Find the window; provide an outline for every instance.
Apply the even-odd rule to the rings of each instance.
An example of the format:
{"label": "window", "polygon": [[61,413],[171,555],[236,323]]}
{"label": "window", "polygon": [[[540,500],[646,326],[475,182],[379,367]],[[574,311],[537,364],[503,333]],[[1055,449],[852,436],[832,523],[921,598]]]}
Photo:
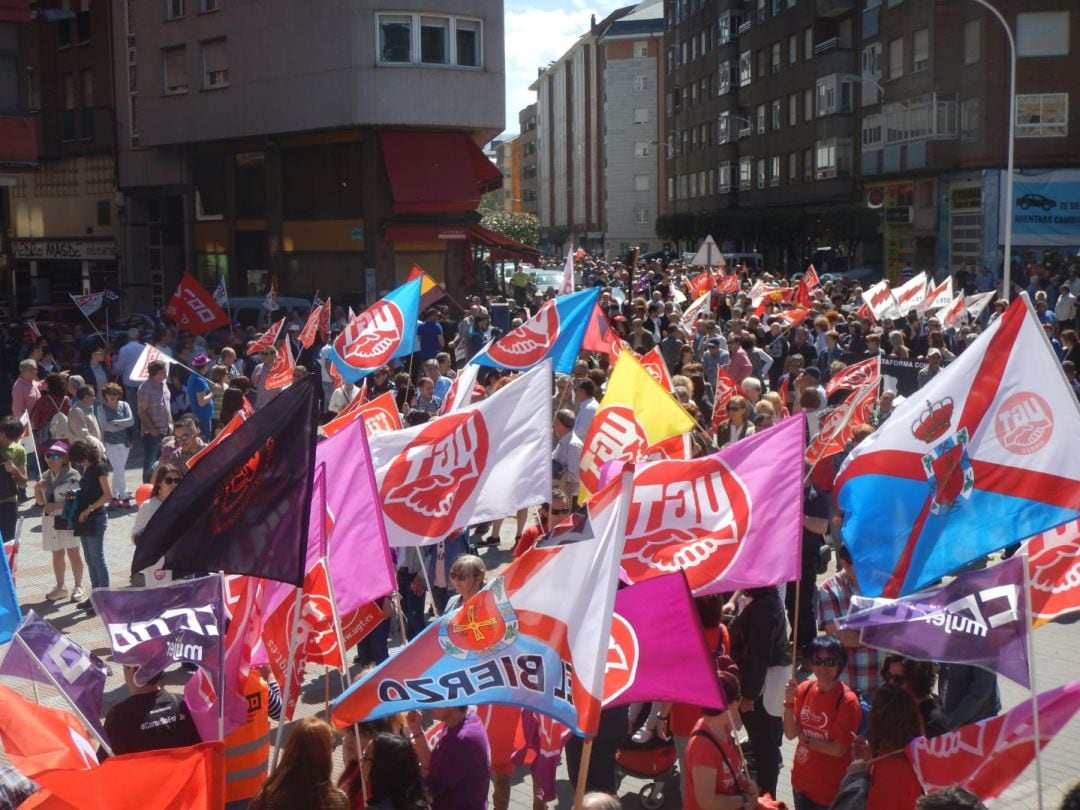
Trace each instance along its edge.
{"label": "window", "polygon": [[752,51],[744,51],[740,53],[739,66],[739,87],[751,85],[753,68],[752,59]]}
{"label": "window", "polygon": [[765,12],[766,5],[765,4],[765,0],[757,0],[756,7],[756,20],[758,24],[764,23],[766,15]]}
{"label": "window", "polygon": [[741,157],[739,164],[739,186],[740,190],[746,190],[750,189],[752,184],[753,158],[749,157]]}
{"label": "window", "polygon": [[634,90],[639,92],[648,90],[648,77],[645,75],[638,75],[634,77],[633,84]]}
{"label": "window", "polygon": [[883,108],[884,120],[884,135],[886,144],[893,144],[930,138],[947,139],[956,138],[957,126],[957,104],[954,96],[947,94],[928,94],[901,102],[888,104]]}
{"label": "window", "polygon": [[881,70],[881,43],[875,43],[866,47],[862,51],[862,74],[874,77],[879,77]]}
{"label": "window", "polygon": [[[235,153],[235,202],[237,218],[260,219],[266,217],[266,190],[264,166],[265,154],[261,151]],[[283,184],[286,182],[283,176]]]}
{"label": "window", "polygon": [[976,19],[965,22],[963,31],[964,43],[964,65],[976,64],[980,60],[981,40],[981,33],[980,20]]}
{"label": "window", "polygon": [[725,61],[720,64],[718,68],[718,80],[717,78],[718,95],[724,95],[730,91],[731,83],[731,63]]}
{"label": "window", "polygon": [[74,141],[76,136],[75,127],[75,110],[76,106],[75,91],[75,77],[73,73],[67,72],[62,75],[62,81],[64,100],[64,110],[61,121],[61,141]]}
{"label": "window", "polygon": [[634,148],[634,158],[647,158],[650,154],[650,143],[646,141],[636,141]]}
{"label": "window", "polygon": [[186,0],[165,0],[165,20],[171,20],[178,19],[185,16],[185,4]]}
{"label": "window", "polygon": [[797,61],[797,54],[798,36],[794,34],[788,38],[788,60],[789,64],[795,64]]}
{"label": "window", "polygon": [[781,129],[782,117],[782,101],[778,99],[771,102],[771,127],[774,131]]}
{"label": "window", "polygon": [[770,158],[769,176],[768,180],[770,188],[771,187],[779,186],[781,174],[781,156],[775,156]]}
{"label": "window", "polygon": [[728,112],[721,112],[718,117],[717,130],[717,144],[723,144],[728,143],[730,139],[730,130],[731,114]]}
{"label": "window", "polygon": [[788,154],[788,183],[792,185],[798,183],[798,154],[794,152]]}
{"label": "window", "polygon": [[771,52],[771,72],[775,74],[779,73],[781,69],[781,44],[778,42],[772,45]]}
{"label": "window", "polygon": [[220,0],[200,0],[200,4],[199,13],[206,13],[219,10],[220,8]]}
{"label": "window", "polygon": [[644,174],[634,175],[634,192],[647,192],[649,189],[649,176]]}
{"label": "window", "polygon": [[766,163],[765,159],[758,159],[756,167],[756,189],[764,189],[766,182]]}
{"label": "window", "polygon": [[788,126],[796,126],[798,122],[798,104],[799,98],[798,93],[793,93],[788,96]]}
{"label": "window", "polygon": [[903,76],[903,38],[898,38],[890,41],[889,46],[889,65],[888,78],[891,80]]}
{"label": "window", "polygon": [[689,173],[689,196],[692,198],[698,196],[698,177],[696,173]]}
{"label": "window", "polygon": [[871,114],[864,117],[862,121],[862,148],[866,150],[880,148],[882,144],[882,118],[880,114]]}
{"label": "window", "polygon": [[757,52],[757,78],[764,78],[767,74],[767,61],[769,57],[768,49],[762,49]]}
{"label": "window", "polygon": [[648,58],[648,42],[644,41],[636,41],[633,46],[633,54],[634,58]]}
{"label": "window", "polygon": [[226,39],[220,39],[202,43],[203,77],[203,90],[223,88],[228,86],[228,64],[226,56]]}
{"label": "window", "polygon": [[1068,93],[1063,93],[1049,94],[1018,95],[1016,99],[1016,137],[1021,138],[1052,137],[1063,137],[1068,135]]}
{"label": "window", "polygon": [[834,138],[822,141],[817,141],[815,145],[816,159],[816,177],[818,180],[850,175],[852,163],[851,140],[844,138]]}
{"label": "window", "polygon": [[380,13],[377,17],[377,34],[378,64],[383,65],[420,64],[432,66],[442,65],[475,68],[482,67],[482,21],[478,19],[450,16]]}
{"label": "window", "polygon": [[449,19],[444,17],[420,16],[420,46],[421,62],[425,64],[449,64]]}
{"label": "window", "polygon": [[635,207],[635,224],[640,224],[645,225],[650,224],[650,212],[648,208]]}
{"label": "window", "polygon": [[665,95],[665,111],[667,116],[669,117],[673,114],[674,108],[674,100],[673,93],[669,91]]}
{"label": "window", "polygon": [[94,105],[93,82],[93,74],[92,70],[83,70],[80,74],[82,98],[81,99],[81,107],[86,108],[92,108]]}
{"label": "window", "polygon": [[852,108],[852,84],[850,79],[841,78],[841,74],[832,74],[816,81],[817,109],[818,117],[841,112],[850,112]]}
{"label": "window", "polygon": [[732,20],[730,14],[723,14],[718,17],[717,26],[717,45],[725,44],[730,41],[732,28],[731,27]]}
{"label": "window", "polygon": [[803,104],[804,110],[804,121],[811,121],[814,117],[814,89],[806,89],[804,92]]}
{"label": "window", "polygon": [[85,44],[89,42],[90,38],[90,23],[89,0],[81,0],[75,20],[76,24],[76,41],[80,44]]}
{"label": "window", "polygon": [[803,176],[804,182],[811,182],[814,178],[813,149],[805,149],[803,155]]}
{"label": "window", "polygon": [[809,60],[813,58],[814,54],[814,34],[812,26],[804,30],[804,44],[803,48],[804,54],[804,60]]}
{"label": "window", "polygon": [[649,110],[646,108],[634,108],[634,124],[647,124],[649,121]]}
{"label": "window", "polygon": [[732,164],[729,160],[719,163],[718,172],[718,191],[721,193],[730,192],[732,185]]}
{"label": "window", "polygon": [[979,140],[980,118],[980,99],[978,97],[961,101],[960,116],[960,140],[965,143],[974,143]]}
{"label": "window", "polygon": [[764,134],[766,129],[766,106],[763,104],[757,106],[756,111],[756,130],[758,134]]}
{"label": "window", "polygon": [[164,73],[163,90],[165,95],[183,94],[188,92],[188,83],[185,45],[162,50]]}
{"label": "window", "polygon": [[196,221],[219,221],[224,219],[226,200],[226,188],[225,183],[226,165],[224,152],[219,151],[211,153],[196,153],[192,159],[192,174],[195,191]]}
{"label": "window", "polygon": [[771,8],[771,12],[773,16],[777,16],[781,11],[782,4],[783,0],[772,0]]}
{"label": "window", "polygon": [[912,72],[916,73],[927,69],[929,62],[929,29],[920,29],[915,31],[913,35],[912,58]]}
{"label": "window", "polygon": [[1069,11],[1054,11],[1050,12],[1040,12],[1018,13],[1016,21],[1016,48],[1018,57],[1034,57],[1065,56],[1069,55],[1069,34],[1070,26]]}
{"label": "window", "polygon": [[667,200],[671,202],[674,198],[674,178],[670,176],[667,180]]}
{"label": "window", "polygon": [[111,223],[111,208],[109,200],[99,200],[96,204],[96,218],[98,226],[109,226]]}
{"label": "window", "polygon": [[[20,113],[20,86],[21,78],[19,48],[19,24],[0,22],[0,113]],[[31,99],[31,108],[36,109],[40,104],[35,107]]]}

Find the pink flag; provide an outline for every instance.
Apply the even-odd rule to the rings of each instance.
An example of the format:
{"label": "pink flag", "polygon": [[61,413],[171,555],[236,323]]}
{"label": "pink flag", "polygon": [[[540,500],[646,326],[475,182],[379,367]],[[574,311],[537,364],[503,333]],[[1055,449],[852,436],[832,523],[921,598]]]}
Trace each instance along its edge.
{"label": "pink flag", "polygon": [[803,445],[806,427],[805,414],[800,413],[761,433],[750,436],[714,454],[693,460],[639,463],[635,469],[622,566],[629,581],[635,583],[683,569],[695,596],[797,580],[801,574]]}
{"label": "pink flag", "polygon": [[[313,514],[312,520],[326,521],[330,578],[339,615],[345,615],[394,590],[396,583],[372,463],[364,420],[358,419],[335,435],[319,443],[316,450],[316,465],[325,464],[325,516]],[[313,496],[311,505],[316,506],[318,500]]]}
{"label": "pink flag", "polygon": [[[929,793],[951,785],[960,785],[971,791],[984,801],[997,797],[1018,777],[1035,757],[1032,701],[1029,699],[1002,715],[965,726],[932,739],[917,738],[907,745],[906,753],[925,791]],[[1044,747],[1069,721],[1080,707],[1080,681],[1073,682],[1040,694],[1038,698],[1040,748]]]}

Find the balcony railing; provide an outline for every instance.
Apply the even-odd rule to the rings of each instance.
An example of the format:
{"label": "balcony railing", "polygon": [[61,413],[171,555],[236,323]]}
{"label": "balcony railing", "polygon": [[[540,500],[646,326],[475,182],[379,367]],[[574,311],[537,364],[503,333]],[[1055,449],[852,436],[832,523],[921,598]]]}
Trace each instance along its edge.
{"label": "balcony railing", "polygon": [[752,27],[752,19],[747,19],[737,28],[736,34],[740,36],[750,31]]}
{"label": "balcony railing", "polygon": [[832,37],[816,44],[814,50],[815,55],[819,55],[829,51],[838,49],[845,50],[849,50],[853,47],[850,38]]}

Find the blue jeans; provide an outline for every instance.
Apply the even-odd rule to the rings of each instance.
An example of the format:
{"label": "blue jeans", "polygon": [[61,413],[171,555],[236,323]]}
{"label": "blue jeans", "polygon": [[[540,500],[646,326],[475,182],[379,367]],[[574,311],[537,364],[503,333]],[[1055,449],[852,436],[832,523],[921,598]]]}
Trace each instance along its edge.
{"label": "blue jeans", "polygon": [[90,522],[93,526],[94,535],[80,538],[92,588],[109,587],[109,575],[104,556],[104,541],[108,520],[106,512],[103,508],[99,514],[90,518]]}
{"label": "blue jeans", "polygon": [[153,436],[144,434],[142,437],[143,451],[143,483],[150,483],[152,478],[153,470],[158,458],[162,441],[162,436]]}

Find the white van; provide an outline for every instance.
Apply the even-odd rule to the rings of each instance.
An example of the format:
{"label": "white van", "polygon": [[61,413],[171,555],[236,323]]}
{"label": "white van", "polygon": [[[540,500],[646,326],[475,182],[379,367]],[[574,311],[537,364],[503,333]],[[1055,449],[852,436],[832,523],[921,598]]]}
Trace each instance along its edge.
{"label": "white van", "polygon": [[764,268],[763,256],[759,253],[728,253],[730,254],[722,254],[729,272],[737,271],[741,264],[745,262],[747,269],[754,274],[760,273]]}
{"label": "white van", "polygon": [[281,318],[290,310],[296,310],[302,317],[306,317],[311,307],[311,300],[302,298],[283,296],[278,298],[280,308],[273,313],[269,313],[263,306],[265,296],[246,296],[244,297],[231,297],[228,301],[229,316],[232,322],[239,322],[243,327],[251,326],[262,327],[273,321]]}

